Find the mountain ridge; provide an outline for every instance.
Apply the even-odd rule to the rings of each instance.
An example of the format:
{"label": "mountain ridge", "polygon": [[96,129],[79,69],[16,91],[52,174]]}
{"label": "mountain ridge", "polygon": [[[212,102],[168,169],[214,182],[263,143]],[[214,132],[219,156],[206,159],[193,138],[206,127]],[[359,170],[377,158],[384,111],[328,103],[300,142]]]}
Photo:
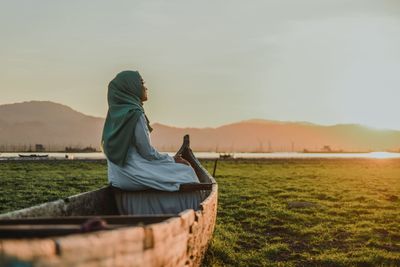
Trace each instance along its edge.
{"label": "mountain ridge", "polygon": [[[192,127],[178,127],[166,125],[159,123],[153,123],[152,127],[156,130],[152,133],[153,144],[159,149],[165,151],[176,151],[181,144],[183,135],[190,134],[194,151],[243,152],[301,151],[305,149],[310,150],[318,150],[325,146],[330,146],[333,150],[360,151],[398,149],[400,145],[400,131],[392,130],[380,130],[357,124],[341,124],[325,126],[307,122],[290,122],[259,119],[251,119],[218,126],[200,128]],[[5,146],[33,145],[38,143],[43,144],[49,149],[62,149],[66,146],[84,147],[91,146],[100,149],[100,141],[104,122],[104,118],[87,115],[73,109],[68,106],[50,101],[24,101],[26,102],[0,105],[0,150],[5,150]]]}

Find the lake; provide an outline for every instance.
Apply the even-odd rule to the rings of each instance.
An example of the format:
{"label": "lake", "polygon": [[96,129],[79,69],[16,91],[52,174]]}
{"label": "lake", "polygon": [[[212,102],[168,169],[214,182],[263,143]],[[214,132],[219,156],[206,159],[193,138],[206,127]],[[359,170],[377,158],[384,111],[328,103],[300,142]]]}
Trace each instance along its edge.
{"label": "lake", "polygon": [[[400,153],[386,152],[379,152],[357,153],[311,153],[289,152],[277,152],[275,153],[231,153],[233,158],[254,159],[291,158],[362,158],[380,159],[391,158],[400,158]],[[37,153],[33,152],[31,153],[0,153],[0,160],[17,159],[22,159],[17,155],[20,154],[26,155],[33,154],[44,155],[48,154],[50,159],[66,159],[66,155],[70,159],[105,159],[103,152],[87,153]],[[195,157],[202,159],[208,158],[209,159],[215,159],[220,157],[220,153],[212,152],[195,152]],[[176,153],[172,152],[166,152],[172,156]]]}

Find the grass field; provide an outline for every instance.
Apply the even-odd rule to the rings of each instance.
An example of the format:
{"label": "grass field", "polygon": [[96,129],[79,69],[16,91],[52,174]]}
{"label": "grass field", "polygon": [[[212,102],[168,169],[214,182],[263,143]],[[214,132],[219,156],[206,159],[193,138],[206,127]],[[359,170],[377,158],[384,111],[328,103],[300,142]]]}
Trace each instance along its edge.
{"label": "grass field", "polygon": [[[258,161],[227,161],[219,163],[216,177],[219,184],[219,202],[217,226],[214,236],[204,262],[204,266],[400,266],[400,160],[396,159],[307,159],[285,160],[281,159]],[[63,161],[44,163],[31,162],[21,163],[0,163],[0,212],[21,208],[96,188],[106,184],[106,164],[98,162]],[[212,162],[203,162],[208,169],[212,169]]]}

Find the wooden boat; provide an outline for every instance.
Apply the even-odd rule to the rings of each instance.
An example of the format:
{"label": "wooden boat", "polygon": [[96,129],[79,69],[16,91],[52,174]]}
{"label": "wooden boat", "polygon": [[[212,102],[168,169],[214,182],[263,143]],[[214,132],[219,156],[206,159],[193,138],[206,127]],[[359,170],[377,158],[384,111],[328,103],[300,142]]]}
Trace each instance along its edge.
{"label": "wooden boat", "polygon": [[[218,187],[216,181],[204,168],[193,154],[189,146],[189,136],[185,136],[183,145],[177,153],[190,162],[202,183],[181,185],[180,190],[176,192],[166,192],[151,190],[136,192],[126,192],[108,186],[97,190],[80,194],[63,199],[0,215],[0,266],[51,266],[200,266],[213,232],[216,220]],[[125,194],[138,194],[157,197],[162,201],[166,198],[171,198],[194,194],[200,194],[202,198],[198,206],[194,208],[189,208],[173,214],[144,214],[122,215],[117,199]]]}
{"label": "wooden boat", "polygon": [[22,154],[17,154],[20,156],[18,157],[27,158],[47,158],[48,156],[48,154],[43,155],[37,154],[30,154],[26,155]]}

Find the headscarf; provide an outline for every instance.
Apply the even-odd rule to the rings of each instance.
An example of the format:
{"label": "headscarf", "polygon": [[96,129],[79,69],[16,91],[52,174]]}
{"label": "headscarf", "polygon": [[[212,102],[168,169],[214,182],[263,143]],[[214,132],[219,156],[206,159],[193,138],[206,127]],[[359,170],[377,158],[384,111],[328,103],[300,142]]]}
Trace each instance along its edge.
{"label": "headscarf", "polygon": [[[122,71],[108,84],[108,111],[104,126],[102,137],[102,147],[105,154],[110,161],[122,167],[125,163],[129,146],[135,144],[134,135],[135,128],[141,115],[145,113],[142,104],[143,85],[141,76],[138,71]],[[147,117],[146,118],[147,123],[150,130],[151,131]]]}

